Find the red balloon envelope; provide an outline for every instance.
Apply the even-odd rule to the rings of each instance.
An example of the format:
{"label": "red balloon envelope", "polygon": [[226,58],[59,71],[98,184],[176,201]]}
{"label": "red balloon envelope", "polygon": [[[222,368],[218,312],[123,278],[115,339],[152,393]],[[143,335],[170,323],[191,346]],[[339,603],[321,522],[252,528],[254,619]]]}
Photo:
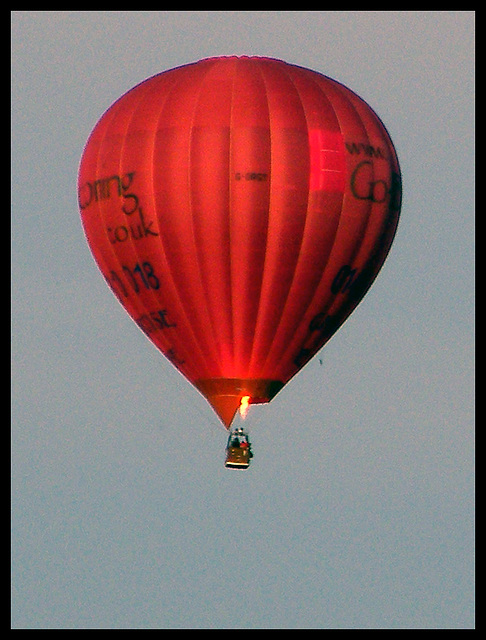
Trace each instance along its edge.
{"label": "red balloon envelope", "polygon": [[400,171],[394,147],[380,119],[362,99],[341,84],[317,72],[268,58],[231,56],[207,59],[158,74],[130,90],[106,111],[91,134],[83,154],[79,174],[79,204],[86,236],[100,270],[125,309],[163,354],[208,400],[228,429],[243,396],[250,396],[250,403],[268,402],[337,331],[365,294],[386,258],[397,226],[401,196]]}

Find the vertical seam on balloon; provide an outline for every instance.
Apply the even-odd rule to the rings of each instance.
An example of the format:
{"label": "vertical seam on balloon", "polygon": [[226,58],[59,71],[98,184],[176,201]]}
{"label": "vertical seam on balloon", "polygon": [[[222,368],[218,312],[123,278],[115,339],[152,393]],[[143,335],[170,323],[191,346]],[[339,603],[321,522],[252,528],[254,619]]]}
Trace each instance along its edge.
{"label": "vertical seam on balloon", "polygon": [[148,166],[150,173],[151,189],[149,190],[147,195],[152,201],[153,210],[155,214],[156,223],[159,241],[157,246],[159,254],[163,256],[164,261],[167,265],[168,273],[161,276],[164,278],[170,278],[175,295],[179,298],[176,287],[175,287],[171,269],[167,257],[162,234],[160,233],[161,227],[157,213],[156,199],[155,194],[155,181],[154,174],[155,172],[153,159],[155,155],[156,139],[162,112],[169,96],[172,90],[178,83],[176,79],[172,84],[169,90],[165,92],[162,104],[160,106],[156,118],[156,122],[152,132],[150,144],[147,144],[147,149],[151,148],[150,156],[151,160]]}
{"label": "vertical seam on balloon", "polygon": [[[356,117],[363,127],[366,138],[369,141],[368,133],[364,124],[363,120],[359,115],[354,105],[347,95],[348,89],[338,82],[332,81],[335,82],[336,92],[345,100],[356,115]],[[329,102],[335,114],[337,120],[339,124],[339,129],[345,139],[345,128],[342,127],[339,115],[339,110],[336,110],[330,96]],[[340,293],[336,293],[330,297],[325,309],[323,313],[328,313],[333,307]],[[352,264],[361,243],[361,238],[354,245],[350,255],[349,262]],[[371,215],[372,203],[368,201],[366,209],[366,225]],[[332,248],[329,255],[331,257],[335,247],[339,233],[339,223],[335,235]],[[330,336],[326,337],[324,341],[312,355],[315,355],[328,341],[334,335],[335,331]],[[321,282],[316,290],[317,292],[327,275],[327,265],[322,274]],[[342,212],[345,208],[346,191],[343,198]],[[343,325],[344,319],[336,329],[336,331]],[[349,316],[350,311],[345,317]]]}
{"label": "vertical seam on balloon", "polygon": [[[105,220],[101,213],[100,206],[98,206],[98,213],[100,221],[100,225],[103,229],[107,240],[107,242],[111,249],[115,261],[119,268],[123,266],[117,251],[116,250],[110,240]],[[103,137],[98,147],[96,168],[97,166],[96,174],[98,172],[100,153],[103,144],[111,128],[111,121],[114,121],[116,115],[116,111],[114,111],[109,124],[104,128]],[[133,306],[135,309],[145,311],[147,310],[146,306],[140,298],[135,298],[135,303]],[[122,268],[118,270],[125,283],[127,290],[130,290],[130,286],[127,280]],[[121,149],[118,166],[119,167],[118,174],[120,171],[122,150]],[[126,310],[125,306],[117,296],[115,296],[122,307]],[[128,316],[137,324],[135,320],[129,312]],[[120,104],[120,98],[115,104]],[[111,108],[116,107],[113,104]]]}
{"label": "vertical seam on balloon", "polygon": [[[150,163],[150,177],[152,185],[151,196],[159,234],[159,249],[167,268],[167,273],[165,277],[171,281],[171,289],[178,303],[178,307],[183,315],[184,325],[190,333],[192,345],[199,351],[199,358],[206,366],[206,361],[198,340],[194,332],[182,299],[179,295],[173,275],[173,271],[172,266],[168,258],[165,243],[165,238],[164,234],[160,232],[161,228],[159,221],[157,206],[157,200],[155,196],[155,169],[153,159],[155,154],[156,144],[156,140],[162,115],[169,96],[172,92],[179,84],[178,75],[169,88],[165,93],[163,102],[160,106],[156,119],[156,125],[154,129],[151,144],[152,149],[151,154],[152,161]],[[188,367],[192,372],[193,366]]]}
{"label": "vertical seam on balloon", "polygon": [[[330,260],[334,252],[338,238],[340,229],[342,225],[342,215],[347,197],[346,191],[344,191],[341,203],[341,209],[338,222],[335,228],[331,247],[328,254],[328,259],[322,272],[320,280],[315,290],[315,294],[307,308],[306,311],[314,305],[315,298],[321,287],[323,282],[327,276],[327,272]],[[312,75],[311,80],[318,86],[320,91],[323,92],[333,112],[339,127],[339,131],[344,140],[345,137],[345,129],[342,125],[342,119],[340,119],[339,111],[335,107],[332,98],[328,95],[320,84],[319,84]],[[326,312],[334,303],[336,297],[336,293],[330,300],[326,308]],[[346,97],[341,90],[341,85],[337,83],[336,89],[342,97]],[[327,81],[335,82],[331,79],[323,76],[326,82]]]}
{"label": "vertical seam on balloon", "polygon": [[[245,287],[259,285],[255,292],[246,289],[233,290],[232,294],[233,314],[233,325],[235,345],[235,355],[234,366],[241,372],[237,375],[248,377],[250,370],[249,368],[253,351],[255,331],[258,320],[258,309],[261,296],[266,250],[263,250],[258,272],[253,273],[252,279],[245,278]],[[240,230],[237,239],[239,247],[247,257],[251,255],[251,247],[254,242],[265,243],[268,235],[269,183],[268,179],[265,199],[256,204],[253,195],[251,199],[252,204],[250,208],[246,205],[246,220],[249,225],[249,233],[244,233]],[[261,79],[259,83],[263,84],[263,75],[257,65],[257,59],[245,57],[236,59],[238,63],[233,79],[232,108],[233,112],[236,99],[235,94],[235,84],[242,69],[246,70],[244,76],[248,73]],[[262,221],[265,217],[266,230],[256,239],[253,234],[254,225],[258,224],[256,216]],[[241,298],[251,299],[252,305],[240,305],[235,302]],[[241,184],[236,202],[230,201],[231,205],[241,202]],[[242,315],[237,317],[242,321],[238,323],[235,314],[235,309],[239,309]],[[245,91],[245,82],[239,84],[240,91]],[[230,185],[234,185],[235,173],[232,173]],[[267,140],[261,143],[265,147],[269,146]],[[267,169],[267,179],[271,177],[271,172]],[[241,332],[242,328],[246,328],[246,333]],[[232,123],[237,125],[232,117]],[[232,270],[232,277],[236,272]],[[240,331],[236,333],[237,326]],[[239,151],[235,146],[234,150]],[[235,218],[231,218],[234,223]],[[237,277],[232,280],[237,281]],[[257,209],[253,210],[254,205]],[[243,114],[243,123],[245,122]]]}
{"label": "vertical seam on balloon", "polygon": [[[282,305],[282,312],[278,323],[274,332],[272,341],[268,349],[266,358],[261,369],[265,370],[270,355],[281,327],[285,318],[285,313],[294,290],[295,279],[303,248],[306,235],[306,231],[309,227],[308,220],[310,191],[308,185],[307,190],[307,198],[306,213],[303,230],[300,239],[300,244],[295,264],[295,268],[292,275],[292,279],[287,291],[285,300]],[[281,70],[287,78],[294,88],[299,100],[305,122],[308,123],[308,119],[301,93],[293,79],[288,65],[281,65]],[[307,150],[309,154],[309,145]]]}
{"label": "vertical seam on balloon", "polygon": [[[204,83],[210,71],[217,62],[217,59],[213,59],[206,72],[201,74],[202,78],[198,90],[198,94],[195,101],[190,130],[187,169],[188,167],[189,205],[191,213],[192,225],[192,233],[194,241],[195,256],[197,260],[199,280],[200,286],[203,294],[209,326],[211,326],[213,335],[215,335],[215,330],[212,317],[209,306],[202,274],[202,266],[200,260],[200,254],[197,248],[195,229],[195,219],[192,194],[191,159],[193,147],[193,137],[194,123],[201,94],[203,90]],[[214,348],[213,353],[214,360],[218,363],[219,368],[221,369],[221,358],[218,350]]]}
{"label": "vertical seam on balloon", "polygon": [[[365,262],[364,269],[368,269],[370,265],[373,265],[370,277],[366,284],[366,288],[362,291],[361,295],[350,308],[348,315],[360,304],[366,293],[370,288],[382,267],[387,254],[387,250],[383,256],[382,244],[377,245],[375,241],[373,250],[369,254]],[[368,235],[371,233],[370,228],[370,224],[373,220],[374,214],[373,210],[376,205],[377,209],[381,203],[376,203],[370,199],[368,213],[365,226],[364,226],[361,243],[354,249],[351,262],[357,259]],[[381,135],[387,142],[387,149],[389,153],[393,153],[393,144],[389,135],[381,120],[371,107],[365,103],[375,120],[375,125],[378,125],[378,129],[382,128]],[[382,240],[385,233],[390,213],[389,205],[385,214],[383,214],[380,226],[380,230],[375,239]],[[366,134],[367,141],[370,142],[370,128],[368,119],[365,120],[358,115],[361,121]],[[373,183],[376,176],[375,164],[373,162],[372,167],[372,173]],[[376,270],[375,261],[382,256],[384,257]],[[392,160],[391,157],[388,166],[391,175],[392,169]],[[388,244],[388,250],[391,246],[392,236],[391,240]],[[358,112],[354,104],[353,108]]]}
{"label": "vertical seam on balloon", "polygon": [[[95,256],[94,252],[91,248],[84,224],[84,216],[88,215],[87,213],[81,212],[81,218],[85,235],[93,255],[95,262],[98,266],[110,289],[121,306],[123,306],[121,302],[108,281],[99,263],[102,262],[108,272],[108,266],[104,257],[104,255]],[[100,145],[99,143],[96,158],[96,167],[95,174],[97,174],[99,163],[99,151],[104,140],[107,134],[107,127],[104,127]],[[100,226],[104,227],[99,205],[96,203],[96,215]],[[114,250],[110,243],[108,234],[105,227],[105,235],[112,254],[116,257]],[[94,133],[94,128],[85,146],[85,150],[86,150]],[[110,106],[104,115],[105,118],[109,116]],[[95,128],[101,125],[99,120]],[[109,117],[113,120],[114,114]],[[81,169],[80,165],[79,172]]]}
{"label": "vertical seam on balloon", "polygon": [[[365,236],[369,227],[369,223],[373,214],[373,202],[370,200],[367,201],[366,220],[360,239],[355,244],[349,258],[349,264],[352,265],[360,251]],[[362,118],[352,101],[348,96],[346,91],[341,90],[344,85],[337,83],[339,89],[342,96],[345,97],[349,105],[355,113],[363,128],[367,143],[370,141],[369,132],[364,118]],[[351,311],[349,311],[346,317],[348,317],[352,310],[354,310],[361,300],[362,298],[356,302],[358,303],[351,305]],[[339,293],[334,295],[334,296],[328,308],[331,309]],[[374,178],[375,171],[374,164],[373,167],[373,176]],[[360,97],[359,100],[363,100]]]}
{"label": "vertical seam on balloon", "polygon": [[232,365],[234,370],[236,363],[235,328],[235,314],[234,295],[238,295],[238,292],[235,293],[233,289],[233,263],[232,240],[232,219],[233,215],[232,198],[233,187],[232,170],[233,147],[234,143],[233,128],[234,107],[235,97],[235,88],[236,76],[238,72],[238,57],[234,62],[233,70],[231,96],[229,132],[228,174],[228,211],[229,261],[229,280],[230,302],[231,307],[230,311],[231,323],[232,345]]}
{"label": "vertical seam on balloon", "polygon": [[261,275],[258,304],[255,320],[254,328],[254,332],[251,351],[248,363],[248,371],[250,372],[254,365],[254,359],[261,346],[256,344],[256,339],[259,327],[261,323],[262,303],[262,293],[265,277],[268,259],[268,243],[270,224],[270,215],[272,199],[272,175],[274,151],[274,145],[272,139],[273,135],[272,126],[272,120],[270,116],[270,108],[268,94],[268,89],[263,66],[265,62],[266,58],[254,58],[253,61],[261,76],[264,89],[266,103],[267,107],[270,145],[270,165],[268,194],[267,217],[267,227],[265,237],[265,255]]}
{"label": "vertical seam on balloon", "polygon": [[[210,366],[211,360],[218,361],[217,354],[213,351],[209,357],[199,345],[200,341],[191,327],[190,318],[190,311],[187,307],[187,299],[179,295],[175,280],[173,276],[174,266],[173,262],[167,257],[166,261],[170,272],[174,290],[178,298],[181,310],[186,320],[186,324],[190,329],[196,345],[200,353],[201,360],[204,364],[206,371],[210,370]],[[212,323],[202,282],[201,269],[199,262],[195,238],[193,209],[190,188],[191,181],[190,176],[191,171],[190,164],[192,129],[192,125],[189,130],[188,153],[187,178],[189,205],[192,220],[191,227],[193,242],[194,253],[197,259],[197,265],[199,277],[199,284],[203,295],[202,297],[206,305],[205,311],[208,323],[212,328]],[[166,256],[168,255],[165,247],[165,237],[162,233],[160,237]],[[202,90],[202,85],[204,80],[201,80],[201,85],[200,90]],[[206,348],[209,348],[209,343],[206,343]],[[194,121],[195,109],[192,119]],[[161,115],[162,111],[159,116],[159,122]],[[202,313],[203,309],[198,311]]]}
{"label": "vertical seam on balloon", "polygon": [[[343,99],[345,99],[349,107],[356,114],[356,119],[360,122],[366,139],[369,143],[369,135],[364,121],[352,101],[349,97],[347,92],[351,91],[339,82],[334,81],[337,91]],[[350,254],[348,261],[351,266],[362,244],[363,234],[361,234],[359,239],[355,243]],[[372,213],[373,203],[368,200],[365,213],[366,217],[366,221],[364,229],[365,234]],[[325,311],[327,314],[332,309],[340,293],[338,292],[331,297]],[[357,304],[351,305],[336,330],[336,331],[341,327],[345,320],[356,307],[361,300],[359,300]],[[323,347],[334,334],[335,332],[328,336],[315,353]],[[335,110],[330,99],[332,105],[339,122],[339,111]],[[341,132],[344,131],[340,125]],[[323,280],[326,275],[324,271]]]}
{"label": "vertical seam on balloon", "polygon": [[[335,229],[331,247],[329,251],[327,263],[322,273],[320,281],[316,288],[316,293],[317,293],[323,280],[325,279],[329,261],[334,252],[342,222],[342,214],[346,197],[346,192],[344,191],[341,203],[341,210],[338,223]],[[312,77],[311,79],[319,88],[321,92],[323,92],[335,117],[338,124],[340,134],[344,139],[345,135],[345,132],[342,125],[342,122],[339,116],[339,112],[335,107],[332,100],[321,86]],[[335,296],[332,296],[332,301],[329,305],[329,308],[333,303]],[[308,308],[313,304],[315,298],[314,296]],[[324,77],[326,81],[332,80],[326,77]],[[340,92],[339,86],[338,88]]]}
{"label": "vertical seam on balloon", "polygon": [[[345,192],[341,201],[341,212],[339,215],[339,221],[335,228],[331,246],[328,255],[328,260],[322,272],[321,277],[316,287],[313,295],[305,310],[302,310],[302,318],[314,304],[318,293],[322,286],[322,283],[325,277],[329,259],[332,255],[336,244],[341,221],[341,215],[345,199]],[[335,115],[339,128],[340,133],[343,135],[343,131],[341,125],[338,115],[331,100],[327,95],[322,87],[314,78],[314,74],[309,73],[308,76],[310,81],[314,82],[318,88],[320,92],[324,94],[329,104]],[[289,351],[295,349],[294,345],[290,343],[288,348],[283,351],[277,365],[278,367],[288,359]],[[327,309],[333,304],[335,296],[333,297]],[[324,76],[325,80],[329,79]],[[295,371],[291,378],[296,373]]]}
{"label": "vertical seam on balloon", "polygon": [[[132,108],[125,132],[119,158],[119,174],[121,175],[122,171],[121,170],[124,163],[124,155],[126,147],[126,137],[131,128],[133,122],[140,107],[143,102],[152,91],[150,84],[148,84],[147,89],[138,99]],[[140,266],[142,251],[138,246],[133,237],[128,236],[129,244],[137,260],[137,264]],[[156,309],[159,305],[159,298],[155,291],[151,288],[145,292],[145,296],[148,292],[150,298],[155,305]],[[150,311],[151,305],[139,298],[140,305],[147,315]],[[164,337],[164,341],[170,348],[170,341]]]}
{"label": "vertical seam on balloon", "polygon": [[[317,296],[322,288],[324,282],[328,276],[329,262],[334,252],[337,241],[342,220],[342,211],[344,210],[346,198],[348,197],[345,191],[342,200],[341,211],[338,223],[335,230],[331,248],[328,255],[328,261],[323,271],[319,282],[315,289],[315,293],[305,311],[303,311],[303,318],[315,304]],[[339,110],[335,109],[332,98],[326,94],[326,97],[335,115],[341,135],[345,138],[345,127],[343,128],[342,120],[339,116]],[[325,80],[329,80],[335,84],[337,93],[346,100],[352,109],[357,113],[355,108],[351,101],[347,98],[346,91],[342,90],[343,85],[323,75]],[[329,297],[328,302],[322,312],[327,314],[334,304],[338,294],[335,294]],[[288,359],[290,350],[293,350],[296,346],[291,343],[288,349],[283,352],[280,363]],[[310,357],[314,356],[334,334],[325,339],[325,341]],[[370,203],[368,203],[367,219],[369,219],[370,213]],[[356,252],[356,245],[352,252],[353,259]],[[316,82],[322,92],[325,90]],[[290,376],[292,377],[297,373],[298,369]],[[365,130],[367,139],[369,137]],[[358,119],[362,122],[361,118]]]}

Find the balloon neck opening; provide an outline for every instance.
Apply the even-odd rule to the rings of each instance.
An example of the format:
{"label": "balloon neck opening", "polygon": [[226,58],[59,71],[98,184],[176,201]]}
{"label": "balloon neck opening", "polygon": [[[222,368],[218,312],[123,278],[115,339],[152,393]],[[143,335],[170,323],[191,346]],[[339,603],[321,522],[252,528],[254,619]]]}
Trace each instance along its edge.
{"label": "balloon neck opening", "polygon": [[259,379],[221,378],[212,378],[195,381],[195,386],[206,398],[226,428],[229,429],[240,406],[270,402],[273,398],[285,384],[279,380]]}

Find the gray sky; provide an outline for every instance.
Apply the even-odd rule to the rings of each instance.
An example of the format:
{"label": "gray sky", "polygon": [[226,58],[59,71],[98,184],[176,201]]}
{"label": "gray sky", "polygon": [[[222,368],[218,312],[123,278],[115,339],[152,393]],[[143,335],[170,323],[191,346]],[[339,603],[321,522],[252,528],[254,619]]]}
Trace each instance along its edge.
{"label": "gray sky", "polygon": [[[473,330],[474,300],[474,13],[467,12],[13,12],[12,203],[12,504],[12,627],[17,628],[164,628],[470,628],[474,626]],[[389,258],[367,297],[319,355],[269,405],[251,407],[248,420],[256,455],[247,473],[223,469],[225,433],[206,401],[164,359],[123,311],[96,268],[82,231],[77,207],[76,174],[84,143],[103,110],[132,86],[155,73],[210,55],[255,54],[281,58],[334,77],[361,95],[380,114],[396,146],[403,174],[404,196],[401,221]]]}

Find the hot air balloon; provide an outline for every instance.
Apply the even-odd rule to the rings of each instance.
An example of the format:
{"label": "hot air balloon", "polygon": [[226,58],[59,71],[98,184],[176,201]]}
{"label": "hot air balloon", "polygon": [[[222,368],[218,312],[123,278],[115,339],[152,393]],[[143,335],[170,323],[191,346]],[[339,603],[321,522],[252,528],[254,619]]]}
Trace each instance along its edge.
{"label": "hot air balloon", "polygon": [[388,254],[397,226],[401,201],[401,177],[394,146],[381,120],[361,98],[340,83],[317,72],[274,59],[262,57],[232,56],[205,59],[157,74],[128,91],[105,112],[90,135],[80,163],[78,188],[80,212],[86,237],[102,275],[128,313],[160,351],[204,395],[228,430],[243,397],[248,396],[250,404],[269,402],[331,338],[367,292]]}

